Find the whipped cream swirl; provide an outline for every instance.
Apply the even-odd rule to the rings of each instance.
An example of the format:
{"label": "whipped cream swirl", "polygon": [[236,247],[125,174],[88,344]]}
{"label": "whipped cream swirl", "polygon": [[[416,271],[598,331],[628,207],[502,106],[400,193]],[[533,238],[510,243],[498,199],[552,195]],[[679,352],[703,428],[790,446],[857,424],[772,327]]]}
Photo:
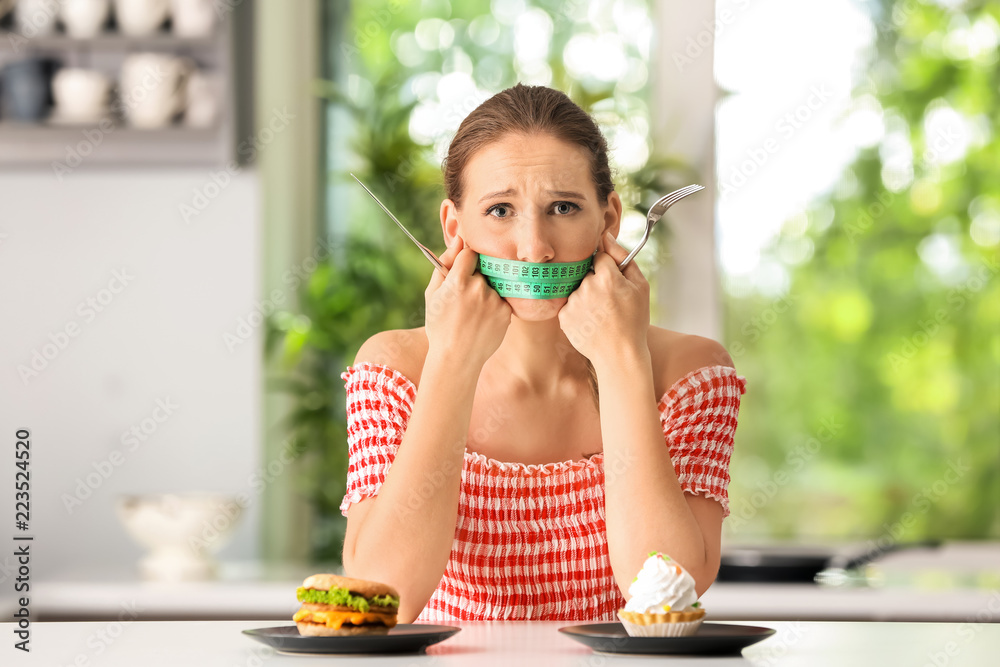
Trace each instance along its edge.
{"label": "whipped cream swirl", "polygon": [[696,607],[697,598],[694,579],[682,566],[668,556],[659,552],[651,552],[637,576],[629,588],[630,597],[625,606],[626,611],[641,613],[662,613],[672,611],[687,611]]}

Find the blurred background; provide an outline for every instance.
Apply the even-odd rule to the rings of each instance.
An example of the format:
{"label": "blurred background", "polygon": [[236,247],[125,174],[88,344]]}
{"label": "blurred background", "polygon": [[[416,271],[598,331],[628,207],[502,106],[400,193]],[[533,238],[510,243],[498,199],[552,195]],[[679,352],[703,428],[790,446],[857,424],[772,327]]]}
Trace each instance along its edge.
{"label": "blurred background", "polygon": [[[620,242],[631,247],[642,233],[645,210],[664,193],[696,181],[708,189],[671,210],[636,260],[653,287],[653,324],[721,341],[748,382],[737,432],[721,580],[709,591],[716,617],[965,620],[1000,598],[1000,150],[998,123],[1000,6],[976,0],[723,0],[698,6],[635,0],[500,1],[0,0],[0,297],[3,305],[0,431],[8,441],[30,440],[30,522],[10,532],[35,535],[32,564],[39,620],[117,618],[130,603],[145,618],[287,618],[295,611],[294,586],[309,573],[339,569],[345,520],[340,513],[347,463],[342,372],[370,334],[423,325],[423,292],[432,268],[347,174],[356,173],[419,239],[440,252],[441,160],[460,121],[483,100],[518,82],[557,87],[594,115],[610,143],[614,181],[626,207]],[[6,589],[17,570],[12,555],[0,557],[0,579]],[[7,456],[3,479],[14,480],[16,458]]]}

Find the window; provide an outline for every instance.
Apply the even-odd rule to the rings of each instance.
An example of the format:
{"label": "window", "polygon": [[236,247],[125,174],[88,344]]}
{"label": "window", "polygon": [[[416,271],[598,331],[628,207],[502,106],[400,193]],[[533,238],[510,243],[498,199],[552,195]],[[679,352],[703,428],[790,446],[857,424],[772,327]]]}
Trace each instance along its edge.
{"label": "window", "polygon": [[785,0],[757,3],[719,2],[734,19],[718,35],[716,73],[719,85],[730,92],[718,108],[718,226],[727,347],[748,380],[733,463],[732,510],[725,534],[734,541],[797,537],[907,540],[1000,537],[1000,255],[1000,181],[988,175],[999,149],[996,126],[998,17],[982,3],[932,2],[859,3],[846,0],[807,4]]}

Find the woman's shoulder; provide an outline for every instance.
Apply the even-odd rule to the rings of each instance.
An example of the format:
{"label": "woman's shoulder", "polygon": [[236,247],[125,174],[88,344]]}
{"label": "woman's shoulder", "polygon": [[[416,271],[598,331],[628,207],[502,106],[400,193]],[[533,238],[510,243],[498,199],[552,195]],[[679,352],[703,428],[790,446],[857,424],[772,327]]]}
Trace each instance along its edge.
{"label": "woman's shoulder", "polygon": [[723,345],[713,339],[693,334],[687,334],[651,325],[646,336],[651,357],[656,397],[661,397],[681,379],[699,369],[711,366],[719,366],[734,367],[733,360]]}
{"label": "woman's shoulder", "polygon": [[367,339],[358,350],[353,365],[356,366],[364,362],[386,366],[400,373],[412,382],[415,387],[419,386],[420,377],[428,349],[428,343],[424,327],[409,329],[398,329],[379,332]]}

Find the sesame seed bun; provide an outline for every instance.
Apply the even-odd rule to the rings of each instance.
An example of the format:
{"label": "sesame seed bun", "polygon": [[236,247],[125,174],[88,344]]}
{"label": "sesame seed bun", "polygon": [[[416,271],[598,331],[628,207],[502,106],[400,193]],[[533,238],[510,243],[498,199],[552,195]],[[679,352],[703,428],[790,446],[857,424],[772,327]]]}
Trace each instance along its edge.
{"label": "sesame seed bun", "polygon": [[399,593],[391,586],[377,582],[325,573],[310,575],[303,582],[302,586],[306,588],[327,591],[333,588],[345,588],[350,592],[368,598],[378,595],[391,595],[399,599]]}

